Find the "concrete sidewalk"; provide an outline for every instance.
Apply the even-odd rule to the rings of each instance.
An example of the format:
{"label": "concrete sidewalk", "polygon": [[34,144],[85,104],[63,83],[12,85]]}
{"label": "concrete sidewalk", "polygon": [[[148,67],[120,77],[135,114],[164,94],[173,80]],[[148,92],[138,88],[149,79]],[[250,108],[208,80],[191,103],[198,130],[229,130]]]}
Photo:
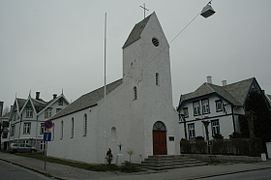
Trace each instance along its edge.
{"label": "concrete sidewalk", "polygon": [[23,157],[5,153],[0,153],[0,160],[1,160],[22,166],[40,173],[44,174],[48,173],[54,177],[58,179],[65,179],[69,180],[78,179],[91,179],[120,180],[129,179],[133,180],[144,179],[148,180],[153,179],[159,180],[190,179],[197,179],[205,177],[209,177],[226,174],[230,174],[240,172],[250,171],[271,168],[271,161],[252,163],[223,164],[215,165],[202,166],[168,170],[164,171],[154,171],[135,173],[125,173],[103,172],[99,172],[91,171],[53,163],[47,163],[47,171],[43,171],[43,161],[38,160],[30,158]]}

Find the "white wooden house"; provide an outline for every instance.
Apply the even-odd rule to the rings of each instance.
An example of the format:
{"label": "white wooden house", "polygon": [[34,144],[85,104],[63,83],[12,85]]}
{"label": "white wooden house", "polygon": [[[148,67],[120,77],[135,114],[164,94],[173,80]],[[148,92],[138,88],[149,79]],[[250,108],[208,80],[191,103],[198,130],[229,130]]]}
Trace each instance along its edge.
{"label": "white wooden house", "polygon": [[206,138],[204,126],[202,121],[209,121],[210,123],[208,127],[210,139],[217,134],[227,138],[234,132],[240,133],[240,128],[239,119],[245,115],[244,106],[246,101],[249,94],[252,90],[262,91],[256,79],[257,78],[252,78],[236,82],[231,84],[227,84],[226,81],[223,81],[221,86],[213,84],[210,77],[208,77],[206,82],[204,83],[198,88],[193,92],[187,94],[181,95],[178,108],[179,116],[180,132],[182,138],[193,139],[198,136]]}

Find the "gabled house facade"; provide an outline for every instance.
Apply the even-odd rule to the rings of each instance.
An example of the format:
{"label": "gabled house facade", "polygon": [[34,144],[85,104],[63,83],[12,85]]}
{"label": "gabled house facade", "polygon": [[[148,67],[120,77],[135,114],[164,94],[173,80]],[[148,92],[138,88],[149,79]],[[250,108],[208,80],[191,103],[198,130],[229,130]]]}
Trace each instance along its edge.
{"label": "gabled house facade", "polygon": [[35,99],[30,96],[26,99],[16,98],[13,105],[11,110],[10,121],[9,142],[15,142],[28,144],[35,147],[39,150],[43,150],[43,134],[45,130],[44,126],[44,122],[63,109],[69,104],[64,95],[62,94],[58,96],[55,94],[53,95],[53,99],[47,102],[40,98],[40,93],[36,91],[36,97]]}
{"label": "gabled house facade", "polygon": [[215,136],[222,136],[225,138],[227,138],[235,132],[237,133],[241,133],[240,124],[240,119],[244,118],[245,114],[245,104],[249,94],[253,91],[258,91],[262,93],[262,91],[256,79],[257,78],[252,78],[240,81],[232,84],[227,84],[226,81],[222,81],[222,86],[212,84],[210,77],[206,79],[208,82],[204,83],[197,89],[194,92],[182,95],[181,95],[179,103],[177,110],[179,114],[180,133],[182,138],[190,139],[190,140],[195,138],[200,135],[206,139],[206,135],[205,128],[203,122],[205,121],[209,122],[208,130],[209,132],[209,138],[211,139]]}

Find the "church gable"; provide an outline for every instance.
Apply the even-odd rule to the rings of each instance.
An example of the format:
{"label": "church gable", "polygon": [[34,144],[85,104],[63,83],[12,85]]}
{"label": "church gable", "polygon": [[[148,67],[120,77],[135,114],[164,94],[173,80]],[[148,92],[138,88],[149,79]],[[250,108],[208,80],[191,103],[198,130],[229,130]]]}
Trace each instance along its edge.
{"label": "church gable", "polygon": [[127,47],[131,44],[138,40],[139,39],[140,39],[141,34],[149,20],[151,15],[149,16],[140,22],[136,24],[130,34],[123,47],[123,49]]}

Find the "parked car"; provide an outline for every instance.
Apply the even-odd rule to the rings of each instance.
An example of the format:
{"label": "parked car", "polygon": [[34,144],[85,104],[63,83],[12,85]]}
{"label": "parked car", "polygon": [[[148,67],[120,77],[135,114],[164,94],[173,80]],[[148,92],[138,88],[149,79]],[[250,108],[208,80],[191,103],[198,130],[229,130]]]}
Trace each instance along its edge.
{"label": "parked car", "polygon": [[25,152],[37,152],[37,149],[36,148],[31,146],[27,144],[15,143],[11,143],[9,147],[9,151],[10,153]]}

